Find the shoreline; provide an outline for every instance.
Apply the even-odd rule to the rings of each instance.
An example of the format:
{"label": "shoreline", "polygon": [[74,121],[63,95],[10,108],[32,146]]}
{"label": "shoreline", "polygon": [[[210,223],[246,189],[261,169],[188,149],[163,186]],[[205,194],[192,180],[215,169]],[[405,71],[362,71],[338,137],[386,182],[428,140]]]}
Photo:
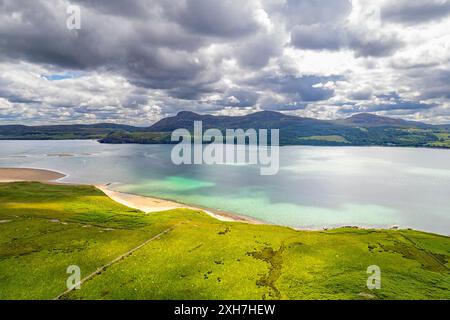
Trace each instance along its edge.
{"label": "shoreline", "polygon": [[68,176],[60,172],[45,169],[27,168],[0,168],[0,183],[19,182],[33,181],[36,182],[53,182]]}
{"label": "shoreline", "polygon": [[[175,201],[154,197],[137,195],[116,191],[108,188],[108,184],[104,185],[93,185],[99,190],[112,200],[133,209],[139,210],[147,214],[150,213],[167,211],[177,209],[189,209],[203,212],[208,215],[220,221],[227,222],[238,222],[257,225],[270,224],[252,218],[228,212],[182,203]],[[25,182],[37,182],[53,184],[70,185],[80,185],[77,184],[59,181],[59,180],[67,177],[68,175],[52,170],[32,168],[0,168],[0,183]]]}
{"label": "shoreline", "polygon": [[[315,228],[287,226],[279,225],[243,215],[195,205],[191,205],[177,201],[150,196],[145,196],[117,191],[109,188],[110,183],[102,185],[91,185],[102,192],[112,200],[130,208],[142,211],[146,214],[166,211],[178,209],[188,209],[202,212],[219,221],[251,224],[256,225],[269,225],[286,227],[298,231],[322,231],[333,230],[343,228],[351,228],[365,230],[416,230],[406,227],[402,227],[395,225],[388,227],[367,227],[355,225],[351,225],[328,227],[319,227]],[[69,175],[52,170],[32,168],[0,168],[0,183],[25,182],[37,182],[49,184],[66,185],[87,185],[82,184],[59,181]],[[428,231],[421,232],[432,233]],[[443,236],[448,235],[439,234]]]}
{"label": "shoreline", "polygon": [[107,187],[109,185],[95,185],[96,188],[100,190],[113,200],[126,206],[131,208],[140,210],[146,213],[150,213],[159,212],[177,209],[188,209],[201,211],[214,218],[220,221],[227,222],[239,222],[251,224],[269,224],[259,220],[244,216],[224,211],[193,205],[191,205],[171,200],[156,197],[137,195],[113,190]]}
{"label": "shoreline", "polygon": [[[450,146],[435,146],[393,145],[376,145],[378,144],[358,145],[353,144],[349,145],[348,144],[338,145],[325,145],[303,144],[280,144],[279,146],[280,148],[293,147],[304,147],[327,148],[388,148],[409,149],[416,150],[414,149],[435,150],[450,150]],[[10,139],[0,138],[0,142],[4,141],[8,142],[15,142],[32,141],[41,142],[50,141],[55,142],[74,141],[83,142],[88,141],[95,142],[100,144],[113,145],[167,145],[171,146],[174,144],[166,143],[141,143],[135,142],[131,143],[121,143],[101,142],[100,139],[33,139]],[[69,157],[74,155],[71,154],[51,154],[47,156],[63,156]]]}

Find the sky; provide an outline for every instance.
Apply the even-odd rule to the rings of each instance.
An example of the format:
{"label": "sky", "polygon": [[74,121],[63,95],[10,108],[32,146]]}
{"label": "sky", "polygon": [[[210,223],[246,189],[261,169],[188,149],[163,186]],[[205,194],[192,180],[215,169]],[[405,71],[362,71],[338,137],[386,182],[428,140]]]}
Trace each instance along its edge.
{"label": "sky", "polygon": [[450,122],[450,0],[192,0],[0,0],[0,124],[16,123],[29,125],[110,122],[147,126],[164,117],[186,110],[202,113],[226,115],[241,115],[263,110],[272,110],[294,115],[324,119],[342,118],[364,112],[438,124]]}

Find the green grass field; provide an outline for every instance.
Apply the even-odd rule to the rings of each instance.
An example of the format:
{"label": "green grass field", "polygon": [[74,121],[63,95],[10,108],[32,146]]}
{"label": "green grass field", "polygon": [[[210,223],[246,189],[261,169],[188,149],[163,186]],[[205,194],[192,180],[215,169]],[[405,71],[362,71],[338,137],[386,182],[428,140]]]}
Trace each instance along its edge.
{"label": "green grass field", "polygon": [[[50,185],[35,183],[0,184],[0,299],[52,299],[66,290],[67,268],[70,264],[80,266],[83,277],[166,230],[165,234],[142,247],[82,284],[81,289],[65,294],[61,299],[450,299],[450,238],[414,231],[340,229],[320,232],[297,231],[282,227],[220,222],[200,212],[189,210],[177,210],[147,215],[114,202],[93,187]],[[367,268],[370,264],[381,267],[381,289],[372,291],[367,288]]]}
{"label": "green grass field", "polygon": [[316,141],[334,142],[339,143],[348,143],[350,142],[343,137],[338,135],[326,135],[324,136],[317,136],[303,137],[299,138],[300,140],[305,141],[311,141],[309,140]]}

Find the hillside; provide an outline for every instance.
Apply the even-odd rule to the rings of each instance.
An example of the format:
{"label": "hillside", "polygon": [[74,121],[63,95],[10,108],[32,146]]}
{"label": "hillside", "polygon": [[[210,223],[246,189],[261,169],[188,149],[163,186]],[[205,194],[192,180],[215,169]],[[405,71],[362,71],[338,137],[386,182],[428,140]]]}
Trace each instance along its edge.
{"label": "hillside", "polygon": [[431,128],[434,126],[420,122],[408,121],[401,119],[385,117],[386,116],[380,116],[368,113],[361,113],[352,116],[348,118],[334,121],[334,123],[339,124],[350,126],[375,127],[402,127],[411,128],[409,127],[418,128]]}
{"label": "hillside", "polygon": [[10,125],[0,126],[0,140],[56,140],[79,139],[99,139],[114,131],[122,131],[133,132],[143,129],[131,126],[117,124],[103,123],[87,125],[80,124],[68,125],[31,126],[17,125]]}
{"label": "hillside", "polygon": [[280,129],[280,145],[361,146],[396,146],[450,148],[450,125],[444,125],[436,126],[423,123],[385,117],[365,113],[354,115],[346,119],[332,120],[322,120],[292,116],[270,111],[264,111],[242,116],[225,116],[203,115],[187,111],[183,111],[172,117],[164,118],[148,128],[140,128],[131,126],[112,124],[45,126],[32,127],[15,125],[11,126],[0,126],[0,140],[24,139],[28,140],[83,139],[97,139],[103,143],[129,143],[150,144],[171,143],[170,137],[173,130],[181,128],[185,128],[192,131],[195,121],[202,121],[204,129],[215,128],[222,130],[229,129]]}
{"label": "hillside", "polygon": [[[192,132],[194,121],[202,121],[203,129],[216,128],[221,130],[238,128],[245,129],[280,129],[280,145],[312,145],[335,146],[401,146],[424,147],[450,147],[449,128],[442,126],[435,126],[422,123],[384,117],[368,114],[359,114],[342,120],[322,120],[285,115],[277,112],[265,111],[243,116],[222,116],[202,115],[191,112],[180,112],[176,116],[163,119],[146,129],[146,133],[137,132],[133,133],[113,133],[100,141],[106,143],[170,143],[170,134],[174,129],[185,128]],[[148,140],[149,132],[159,135],[157,140]]]}
{"label": "hillside", "polygon": [[193,121],[202,121],[205,128],[241,128],[245,129],[252,128],[283,128],[287,127],[304,128],[309,127],[313,129],[316,128],[322,129],[326,128],[338,130],[342,130],[343,126],[350,127],[394,127],[401,128],[405,127],[422,128],[430,128],[434,126],[419,122],[415,122],[363,113],[354,115],[348,118],[336,120],[322,120],[286,115],[281,113],[269,111],[264,111],[242,116],[222,116],[202,115],[191,112],[183,111],[174,116],[163,119],[151,126],[149,130],[155,132],[170,132],[178,128],[185,128],[192,129]]}
{"label": "hillside", "polygon": [[[0,184],[0,299],[71,299],[321,299],[450,299],[449,267],[450,255],[450,238],[411,230],[365,230],[346,228],[327,231],[297,231],[284,227],[223,222],[214,219],[201,212],[183,209],[147,215],[114,202],[92,186],[49,185],[34,183]],[[81,289],[61,295],[66,289],[67,267],[72,265],[80,267],[82,279],[106,264],[110,266],[81,284]],[[368,277],[367,268],[372,265],[379,266],[382,272],[380,290],[369,290],[366,284]],[[125,254],[136,248],[132,255]]]}

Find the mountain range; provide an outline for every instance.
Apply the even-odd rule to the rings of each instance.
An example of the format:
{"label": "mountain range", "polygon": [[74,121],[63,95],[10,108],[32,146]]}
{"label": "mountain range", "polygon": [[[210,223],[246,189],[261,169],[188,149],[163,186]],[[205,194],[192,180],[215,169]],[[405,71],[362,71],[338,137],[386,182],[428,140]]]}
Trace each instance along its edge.
{"label": "mountain range", "polygon": [[280,145],[365,146],[398,146],[450,148],[450,125],[434,125],[418,122],[380,116],[367,113],[357,114],[344,119],[332,120],[327,120],[299,117],[271,111],[264,111],[242,116],[225,116],[203,115],[187,111],[182,111],[175,116],[165,118],[146,128],[125,125],[104,123],[89,125],[26,126],[18,125],[0,126],[0,139],[7,140],[19,139],[24,140],[86,139],[97,139],[103,143],[134,143],[147,144],[170,143],[171,132],[176,129],[183,128],[193,131],[194,121],[202,121],[204,130],[214,128],[224,131],[226,129],[280,129]]}

